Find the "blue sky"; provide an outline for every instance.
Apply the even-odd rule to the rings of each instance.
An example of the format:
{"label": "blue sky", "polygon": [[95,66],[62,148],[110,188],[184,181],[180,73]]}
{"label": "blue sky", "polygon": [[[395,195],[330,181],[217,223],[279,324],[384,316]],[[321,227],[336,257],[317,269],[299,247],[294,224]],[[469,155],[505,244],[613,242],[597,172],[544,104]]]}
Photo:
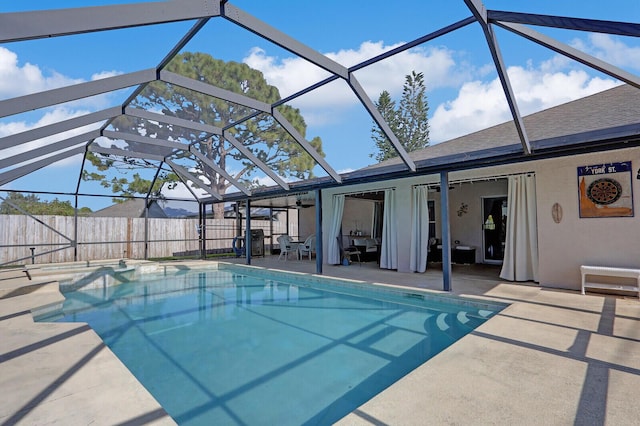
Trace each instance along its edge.
{"label": "blue sky", "polygon": [[[510,120],[510,115],[480,28],[475,24],[356,73],[357,77],[374,102],[383,90],[389,91],[394,99],[399,100],[405,76],[415,70],[424,73],[430,110],[429,115],[432,144]],[[413,40],[471,15],[462,0],[438,1],[385,1],[349,2],[329,0],[311,3],[289,0],[258,2],[254,0],[238,0],[231,3],[347,67],[354,65],[403,43]],[[0,44],[0,100],[106,76],[155,67],[193,23],[170,24],[42,40]],[[496,33],[520,109],[524,115],[600,91],[618,84],[612,78],[584,67],[539,46],[498,29]],[[321,136],[327,161],[340,172],[361,168],[373,162],[369,155],[375,151],[370,137],[372,120],[345,84],[337,82],[296,100],[292,105],[300,109],[307,123],[307,138]],[[214,18],[184,50],[206,52],[219,59],[244,62],[262,71],[270,84],[277,86],[284,97],[324,78],[327,74],[297,57],[220,18]],[[640,2],[636,0],[590,0],[579,2],[544,0],[529,2],[486,0],[487,9],[516,11],[618,21],[640,22]],[[637,75],[640,71],[640,39],[536,28],[541,32]],[[131,91],[124,91],[0,119],[0,137],[80,114],[120,104]],[[50,166],[33,175],[8,184],[5,188],[74,191],[78,181],[79,158],[73,158]],[[61,0],[53,1],[0,2],[0,13],[27,10],[101,5],[130,2],[103,0]],[[95,209],[110,203],[108,198],[83,202]],[[83,183],[80,191],[101,190],[105,195],[110,192]],[[0,151],[0,158],[14,155],[10,150]]]}

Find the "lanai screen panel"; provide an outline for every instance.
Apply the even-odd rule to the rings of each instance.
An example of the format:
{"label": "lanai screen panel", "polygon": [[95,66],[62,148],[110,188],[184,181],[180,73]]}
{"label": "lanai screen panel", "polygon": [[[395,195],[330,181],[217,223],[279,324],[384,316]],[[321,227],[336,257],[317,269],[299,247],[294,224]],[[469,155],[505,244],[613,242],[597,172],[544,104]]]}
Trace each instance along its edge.
{"label": "lanai screen panel", "polygon": [[[451,82],[452,91],[447,94],[441,80],[431,75],[426,81],[429,90],[431,135],[435,143],[458,135],[440,133],[444,112],[463,104],[473,111],[472,97],[464,98],[465,92],[477,94],[501,85],[505,91],[511,119],[517,124],[523,148],[527,153],[528,131],[521,121],[521,103],[526,104],[535,84],[521,84],[526,90],[519,90],[518,71],[530,72],[523,52],[539,50],[524,43],[512,44],[513,31],[530,38],[542,39],[508,21],[514,16],[486,9],[502,9],[501,1],[482,2],[468,0],[437,7],[431,2],[404,2],[392,5],[374,0],[357,17],[370,22],[365,33],[356,27],[353,17],[331,2],[320,4],[311,12],[295,3],[257,4],[253,2],[213,2],[208,15],[203,8],[201,20],[77,34],[6,44],[34,63],[51,49],[59,52],[49,66],[55,70],[37,91],[92,81],[98,78],[115,78],[130,73],[140,73],[145,81],[157,78],[162,81],[151,84],[178,87],[226,102],[230,108],[247,109],[247,114],[228,120],[197,120],[199,125],[211,125],[220,130],[195,132],[187,138],[173,136],[162,139],[158,135],[134,132],[135,137],[157,138],[168,141],[164,147],[152,143],[146,152],[152,161],[162,161],[169,153],[173,159],[177,155],[171,142],[192,146],[214,136],[221,138],[240,161],[256,163],[248,153],[227,139],[240,127],[253,125],[260,115],[272,118],[286,128],[276,115],[286,105],[300,109],[307,122],[305,139],[322,138],[324,156],[318,156],[312,172],[317,176],[330,175],[335,182],[341,181],[335,172],[363,167],[371,144],[370,137],[372,104],[386,84],[398,91],[398,80],[413,71],[431,72],[432,68],[420,62],[402,61],[405,51],[422,60],[433,52],[447,54],[457,63],[453,74],[468,82]],[[595,58],[596,67],[603,71],[603,86],[623,81],[639,87],[636,61],[628,60],[639,43],[637,24],[605,23],[603,31],[627,30],[627,36],[594,33],[587,37],[579,31],[557,30],[540,25],[534,30],[559,38],[558,42],[587,51],[575,56],[579,62]],[[213,73],[193,74],[181,60],[192,52],[201,52],[219,60],[247,64],[263,73],[265,82],[279,91],[277,96],[261,98],[251,95],[251,78],[240,79],[242,85],[231,97],[219,92],[228,83],[223,76]],[[308,106],[321,100],[321,88],[334,86],[361,100],[361,113],[349,123],[334,125],[329,133],[321,121],[337,111],[329,102],[314,110]],[[627,20],[638,11],[638,5],[613,1],[596,14],[586,9],[576,9],[576,14],[592,15],[592,19]],[[550,14],[560,10],[561,4],[545,5],[532,4],[514,5],[524,12]],[[129,104],[127,96],[119,96],[102,107],[122,106],[125,114],[128,107],[146,108],[149,113],[163,113],[147,105]],[[465,69],[465,60],[488,48],[494,54],[485,63]],[[254,182],[267,182],[269,178],[284,188],[271,174],[278,170],[256,166]],[[475,123],[479,126],[489,123],[468,114],[454,116],[450,123]],[[393,52],[398,46],[401,50],[379,64],[392,64],[380,72],[373,72],[377,56]],[[629,56],[607,57],[608,52],[622,50],[605,48],[620,43],[629,46]],[[577,21],[539,18],[540,22],[553,26],[583,25]],[[590,84],[585,84],[585,95],[598,81],[589,69]],[[622,73],[613,67],[597,65],[602,60],[616,62]],[[35,9],[40,7],[27,2],[10,8]],[[235,170],[220,162],[215,164],[231,175]],[[553,41],[547,48],[569,51]],[[35,159],[45,156],[42,151],[30,151]],[[414,166],[400,153],[407,170]],[[504,52],[503,41],[517,53]],[[114,126],[104,126],[105,136],[114,139],[108,134]],[[351,163],[344,168],[339,161],[347,157]],[[82,71],[74,60],[80,56],[83,60]],[[85,107],[92,112],[100,108],[92,103]],[[177,15],[176,2],[166,5]],[[72,101],[74,108],[90,99]],[[183,8],[196,8],[195,3],[185,2]],[[2,123],[15,124],[12,118],[3,118]],[[203,106],[195,101],[191,113]],[[292,85],[291,81],[304,82],[303,87]],[[143,21],[146,17],[133,16],[133,21]],[[535,68],[544,71],[544,65],[533,64]],[[543,84],[541,90],[549,90],[553,86]],[[286,179],[303,179],[290,174]],[[558,56],[549,56],[550,65]],[[496,108],[484,105],[486,112]],[[24,94],[11,92],[8,97]],[[486,31],[487,16],[491,23]],[[68,22],[74,28],[79,22]],[[131,16],[122,16],[128,23]]]}

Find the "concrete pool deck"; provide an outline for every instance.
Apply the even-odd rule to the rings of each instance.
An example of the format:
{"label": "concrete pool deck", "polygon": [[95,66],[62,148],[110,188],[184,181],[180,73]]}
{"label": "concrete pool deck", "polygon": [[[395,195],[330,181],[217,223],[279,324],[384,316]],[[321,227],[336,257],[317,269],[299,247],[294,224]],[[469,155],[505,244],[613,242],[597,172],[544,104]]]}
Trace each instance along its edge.
{"label": "concrete pool deck", "polygon": [[[574,424],[615,425],[636,424],[640,414],[637,392],[640,387],[640,303],[637,297],[624,297],[545,288],[534,285],[509,283],[498,279],[495,268],[453,266],[453,294],[510,303],[508,308],[338,422],[347,425],[498,424]],[[175,424],[155,400],[137,381],[91,329],[84,324],[34,323],[30,310],[41,307],[56,307],[63,299],[56,281],[45,279],[45,271],[33,271],[32,279],[0,274],[0,413],[0,424],[63,424],[68,425],[105,424],[137,425],[144,424]],[[407,274],[381,270],[370,264],[348,266],[323,266],[323,275],[437,291],[442,287],[442,273],[434,268],[423,274]],[[252,258],[253,266],[307,273],[315,273],[315,261],[278,260],[273,257]],[[176,263],[182,267],[194,268],[209,262],[194,261]],[[244,264],[244,259],[230,261]]]}

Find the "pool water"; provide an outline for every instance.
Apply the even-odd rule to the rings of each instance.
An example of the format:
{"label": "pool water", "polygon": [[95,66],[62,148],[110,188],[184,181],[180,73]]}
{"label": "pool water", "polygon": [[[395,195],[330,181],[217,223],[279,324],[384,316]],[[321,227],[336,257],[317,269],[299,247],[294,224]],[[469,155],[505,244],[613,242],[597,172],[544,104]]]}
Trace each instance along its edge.
{"label": "pool water", "polygon": [[329,284],[298,283],[284,279],[272,280],[225,270],[183,272],[173,276],[150,276],[138,281],[97,290],[67,292],[62,315],[55,320],[87,322],[175,420],[183,425],[252,425],[256,424],[301,425],[332,424],[471,331],[499,310],[471,303],[442,303],[446,298],[433,302],[419,294],[391,292],[366,292],[353,285],[333,287]]}

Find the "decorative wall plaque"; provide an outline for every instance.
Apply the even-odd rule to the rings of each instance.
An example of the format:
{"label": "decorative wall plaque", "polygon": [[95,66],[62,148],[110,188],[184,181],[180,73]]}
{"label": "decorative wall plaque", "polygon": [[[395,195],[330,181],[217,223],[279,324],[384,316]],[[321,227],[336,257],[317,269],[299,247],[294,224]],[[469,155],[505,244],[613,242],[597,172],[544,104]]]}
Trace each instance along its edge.
{"label": "decorative wall plaque", "polygon": [[553,204],[552,209],[552,217],[555,223],[559,223],[561,222],[563,213],[562,208],[560,204],[556,202],[556,203]]}
{"label": "decorative wall plaque", "polygon": [[630,161],[578,167],[579,201],[580,218],[621,217],[630,217],[634,216],[632,186],[632,166]]}

